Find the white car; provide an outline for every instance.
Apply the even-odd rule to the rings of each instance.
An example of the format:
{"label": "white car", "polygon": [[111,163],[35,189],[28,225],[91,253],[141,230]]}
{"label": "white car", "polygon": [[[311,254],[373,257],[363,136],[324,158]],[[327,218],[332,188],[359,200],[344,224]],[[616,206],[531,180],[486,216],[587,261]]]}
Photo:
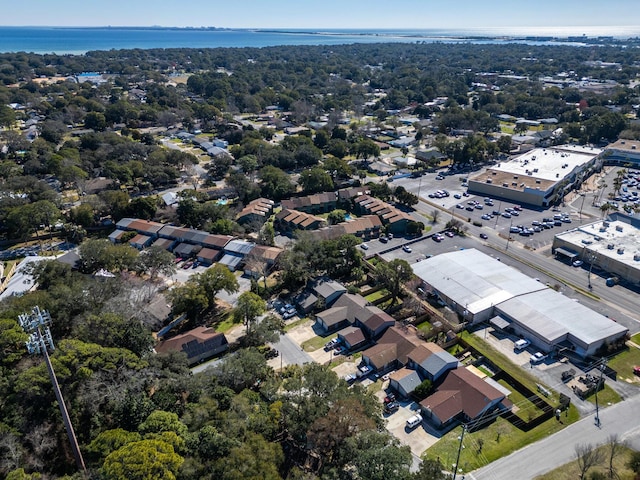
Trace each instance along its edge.
{"label": "white car", "polygon": [[368,244],[364,243],[363,242],[360,246],[360,248],[364,250],[368,250],[369,248]]}
{"label": "white car", "polygon": [[583,265],[583,261],[579,260],[577,260],[572,263],[572,265],[575,267],[579,267]]}
{"label": "white car", "polygon": [[411,247],[410,247],[407,245],[406,245],[402,247],[403,251],[407,253],[411,253],[412,251]]}
{"label": "white car", "polygon": [[540,363],[546,360],[547,356],[541,352],[537,352],[530,356],[530,363],[535,364]]}
{"label": "white car", "polygon": [[406,422],[406,427],[410,429],[412,429],[421,424],[422,420],[423,420],[421,415],[419,414],[415,414],[407,419]]}

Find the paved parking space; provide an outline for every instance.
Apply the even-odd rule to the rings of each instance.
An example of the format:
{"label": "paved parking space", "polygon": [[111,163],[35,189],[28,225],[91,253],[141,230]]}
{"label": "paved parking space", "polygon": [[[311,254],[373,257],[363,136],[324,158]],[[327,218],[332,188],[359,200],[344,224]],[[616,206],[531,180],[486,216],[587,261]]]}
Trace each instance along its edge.
{"label": "paved parking space", "polygon": [[[420,456],[430,447],[440,439],[441,434],[434,429],[430,428],[427,422],[423,420],[422,424],[412,429],[408,429],[406,425],[407,419],[419,412],[419,405],[414,402],[399,401],[400,407],[398,411],[389,415],[383,414],[387,424],[387,430],[398,439],[401,443],[410,447],[414,455]],[[384,389],[381,396],[384,398]]]}

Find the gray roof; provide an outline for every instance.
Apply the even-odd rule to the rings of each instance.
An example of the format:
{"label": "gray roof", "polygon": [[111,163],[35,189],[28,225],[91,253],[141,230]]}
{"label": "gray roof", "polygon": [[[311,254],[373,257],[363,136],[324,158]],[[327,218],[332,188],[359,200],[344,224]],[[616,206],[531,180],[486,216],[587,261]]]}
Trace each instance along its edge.
{"label": "gray roof", "polygon": [[545,285],[538,282],[503,263],[475,249],[468,249],[443,254],[412,264],[414,273],[432,287],[464,307],[473,314],[483,311],[506,300],[529,292],[548,289]]}
{"label": "gray roof", "polygon": [[333,280],[328,280],[315,285],[314,289],[317,294],[324,298],[327,298],[334,294],[339,292],[344,293],[348,290],[340,283]]}
{"label": "gray roof", "polygon": [[227,252],[239,254],[244,256],[250,253],[255,246],[255,244],[253,243],[241,240],[232,240],[224,247],[224,251]]}
{"label": "gray roof", "polygon": [[570,335],[581,342],[588,346],[608,338],[624,334],[628,330],[619,324],[579,303],[574,301],[551,289],[546,289],[511,299],[497,306],[497,310],[512,318],[516,318],[539,336],[552,343],[566,335]]}
{"label": "gray roof", "polygon": [[450,365],[457,366],[459,361],[452,355],[445,351],[443,352],[436,352],[431,355],[425,360],[421,363],[421,367],[432,375],[435,376],[440,372],[446,367]]}
{"label": "gray roof", "polygon": [[408,374],[397,380],[396,380],[400,386],[405,392],[410,393],[414,391],[416,387],[418,387],[422,382],[422,381],[419,375],[416,371],[411,372],[413,373]]}
{"label": "gray roof", "polygon": [[235,269],[242,261],[242,257],[230,254],[226,254],[217,262],[224,265]]}

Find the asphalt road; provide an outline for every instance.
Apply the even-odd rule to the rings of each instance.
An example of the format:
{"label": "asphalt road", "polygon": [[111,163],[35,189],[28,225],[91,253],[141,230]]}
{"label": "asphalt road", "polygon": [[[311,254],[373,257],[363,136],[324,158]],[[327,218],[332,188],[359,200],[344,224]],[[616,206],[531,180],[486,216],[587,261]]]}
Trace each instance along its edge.
{"label": "asphalt road", "polygon": [[585,418],[546,438],[498,460],[487,466],[467,474],[467,479],[478,480],[511,480],[516,479],[523,480],[530,479],[575,460],[575,447],[579,444],[600,445],[606,443],[610,435],[617,434],[619,439],[628,441],[632,445],[636,446],[640,445],[640,425],[635,420],[640,407],[640,395],[599,411],[600,427],[596,427],[593,415]]}
{"label": "asphalt road", "polygon": [[312,362],[314,360],[305,352],[286,334],[280,336],[279,341],[271,344],[270,345],[281,353],[279,357],[282,367],[293,364],[301,365]]}

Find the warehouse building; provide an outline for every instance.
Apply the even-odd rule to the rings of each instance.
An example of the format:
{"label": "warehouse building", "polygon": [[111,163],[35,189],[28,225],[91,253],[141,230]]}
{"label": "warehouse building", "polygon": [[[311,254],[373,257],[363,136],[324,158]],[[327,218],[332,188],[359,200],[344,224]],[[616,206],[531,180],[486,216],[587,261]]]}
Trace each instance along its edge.
{"label": "warehouse building", "polygon": [[608,220],[602,220],[581,226],[555,235],[552,250],[557,258],[572,262],[576,260],[582,261],[591,268],[608,272],[609,276],[615,276],[634,285],[640,285],[640,219],[619,213],[615,213],[610,215]]}
{"label": "warehouse building", "polygon": [[587,178],[595,171],[600,170],[603,161],[600,155],[602,150],[591,147],[565,145],[551,148],[538,148],[516,157],[509,161],[499,163],[487,169],[469,180],[469,191],[478,195],[489,196],[524,204],[547,207],[556,202],[572,189],[580,186],[583,180]]}
{"label": "warehouse building", "polygon": [[569,350],[581,357],[593,356],[600,348],[625,338],[629,330],[610,319],[570,299],[495,259],[474,249],[469,249],[439,255],[413,264],[414,273],[423,281],[422,289],[438,298],[461,316],[464,321],[472,325],[488,321],[496,327],[527,338],[538,348],[546,352]]}

